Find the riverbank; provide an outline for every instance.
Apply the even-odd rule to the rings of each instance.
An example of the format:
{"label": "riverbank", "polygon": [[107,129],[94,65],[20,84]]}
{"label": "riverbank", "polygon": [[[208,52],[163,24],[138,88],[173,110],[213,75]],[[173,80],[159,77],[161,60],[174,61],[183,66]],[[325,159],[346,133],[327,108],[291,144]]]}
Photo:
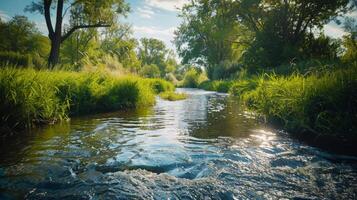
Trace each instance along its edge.
{"label": "riverbank", "polygon": [[41,127],[21,135],[0,139],[0,199],[103,199],[107,198],[120,199],[203,199],[207,197],[214,199],[233,199],[240,196],[250,199],[290,199],[306,197],[318,199],[356,199],[357,189],[357,158],[328,152],[312,147],[292,138],[287,134],[279,132],[269,126],[257,122],[246,114],[239,103],[229,96],[195,89],[178,89],[188,95],[188,100],[171,102],[157,98],[156,106],[116,112],[73,117],[70,122]]}
{"label": "riverbank", "polygon": [[221,81],[207,81],[200,84],[198,88],[222,92],[228,92],[241,100],[248,109],[256,112],[272,123],[277,124],[287,131],[299,136],[309,137],[315,140],[338,141],[354,143],[357,139],[357,66],[356,63],[344,68],[322,72],[318,71],[308,74],[294,73],[290,75],[286,75],[264,74],[239,80]]}
{"label": "riverbank", "polygon": [[155,102],[155,95],[167,91],[174,91],[174,85],[161,79],[152,79],[142,78],[135,76],[115,76],[105,71],[87,72],[49,71],[38,71],[31,69],[24,69],[2,68],[0,71],[0,103],[1,132],[17,131],[43,124],[49,124],[68,119],[70,116],[132,108],[144,106],[152,106]]}

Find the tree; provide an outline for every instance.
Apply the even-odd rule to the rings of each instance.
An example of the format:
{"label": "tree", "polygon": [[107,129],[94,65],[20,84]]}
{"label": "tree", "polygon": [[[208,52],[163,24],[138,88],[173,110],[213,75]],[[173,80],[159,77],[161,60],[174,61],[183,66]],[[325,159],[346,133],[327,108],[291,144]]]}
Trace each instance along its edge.
{"label": "tree", "polygon": [[[33,65],[37,67],[41,67],[45,65],[45,59],[48,55],[50,46],[48,38],[42,35],[38,30],[33,22],[29,21],[27,17],[23,16],[16,15],[10,20],[6,22],[0,21],[0,52],[10,55],[18,55],[27,57],[32,61],[25,64],[28,64],[23,66],[28,67],[27,65]],[[3,58],[2,62],[6,62],[17,65],[16,63],[10,61],[14,59]]]}
{"label": "tree", "polygon": [[152,64],[156,65],[159,68],[162,78],[165,74],[166,65],[165,60],[167,55],[169,51],[167,49],[164,43],[160,40],[153,38],[143,38],[140,40],[140,44],[138,52],[138,56],[141,61],[142,65],[143,66],[148,65],[152,65]]}
{"label": "tree", "polygon": [[345,48],[346,49],[342,58],[345,61],[356,61],[357,59],[357,23],[356,19],[350,18],[345,18],[344,28],[345,30],[348,34],[343,37],[343,45]]}
{"label": "tree", "polygon": [[236,20],[235,2],[230,0],[215,1],[203,0],[195,0],[183,7],[180,15],[183,19],[183,22],[175,33],[175,42],[177,50],[182,59],[182,64],[196,64],[205,66],[208,72],[208,77],[213,78],[213,72],[218,70],[214,69],[219,67],[220,63],[228,60],[235,61],[239,59],[244,49],[243,47],[249,44],[251,39],[251,33]]}
{"label": "tree", "polygon": [[122,64],[124,68],[128,69],[132,72],[138,72],[139,68],[141,65],[140,61],[137,57],[136,50],[138,43],[136,39],[132,38],[132,31],[130,26],[126,24],[119,24],[119,23],[105,31],[104,38],[101,43],[101,49],[106,53],[117,57]]}
{"label": "tree", "polygon": [[[74,32],[79,29],[106,27],[110,27],[116,19],[117,14],[126,14],[129,9],[128,5],[122,0],[108,0],[104,1],[100,0],[51,0],[38,0],[40,1],[34,2],[25,9],[25,10],[33,12],[39,12],[44,15],[48,32],[48,36],[51,41],[51,49],[48,61],[50,67],[52,67],[59,62],[59,53],[61,44]],[[73,24],[65,30],[63,28],[63,20],[69,9],[73,11],[71,14],[77,13],[79,19],[77,24]],[[56,10],[54,27],[51,20],[51,11]]]}
{"label": "tree", "polygon": [[[349,10],[349,0],[269,0],[244,0],[236,2],[237,19],[252,31],[254,32],[255,40],[247,50],[243,61],[250,66],[276,67],[281,64],[289,62],[293,60],[305,59],[311,56],[304,53],[310,50],[303,47],[310,47],[314,42],[315,46],[320,41],[314,41],[311,37],[311,30],[321,30],[324,25],[333,19]],[[320,48],[325,48],[321,46]]]}
{"label": "tree", "polygon": [[36,27],[34,23],[30,22],[27,17],[23,16],[15,15],[10,21],[6,22],[1,22],[0,36],[1,42],[0,46],[0,50],[5,51],[11,51],[23,53],[28,53],[34,51],[35,48],[34,37],[40,34]]}
{"label": "tree", "polygon": [[[180,15],[183,19],[183,22],[175,33],[175,44],[184,64],[196,64],[205,66],[207,73],[210,78],[223,78],[228,75],[225,71],[229,71],[233,72],[241,67],[236,64],[238,62],[249,68],[266,67],[274,67],[293,60],[304,59],[315,56],[317,51],[304,51],[311,46],[317,49],[327,47],[333,50],[334,46],[329,39],[311,37],[313,30],[321,30],[326,23],[350,10],[353,5],[349,4],[349,0],[223,0],[219,1],[211,0],[193,0],[182,8]],[[334,57],[330,52],[323,52],[325,58],[329,54]],[[315,45],[324,45],[318,47]]]}
{"label": "tree", "polygon": [[160,78],[160,70],[157,65],[153,64],[148,64],[150,65],[144,65],[141,70],[140,72],[141,76],[148,78]]}

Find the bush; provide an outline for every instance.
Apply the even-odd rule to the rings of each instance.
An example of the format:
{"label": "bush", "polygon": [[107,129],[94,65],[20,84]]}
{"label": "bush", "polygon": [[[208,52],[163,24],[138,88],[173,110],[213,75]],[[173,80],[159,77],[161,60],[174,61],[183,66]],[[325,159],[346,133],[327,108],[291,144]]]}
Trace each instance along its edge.
{"label": "bush", "polygon": [[155,78],[157,79],[146,79],[146,83],[151,87],[156,94],[158,94],[162,92],[169,91],[174,91],[175,87],[173,84],[169,82],[162,79],[161,79]]}
{"label": "bush", "polygon": [[32,69],[26,69],[2,68],[0,71],[0,98],[1,102],[0,109],[1,127],[5,127],[15,130],[19,130],[43,123],[49,123],[68,118],[71,115],[75,115],[98,112],[109,111],[126,108],[130,108],[153,105],[155,102],[155,92],[170,91],[174,90],[174,86],[166,81],[155,79],[145,79],[133,76],[125,76],[119,77],[103,72],[75,72],[53,71],[36,71]]}
{"label": "bush", "polygon": [[203,73],[198,71],[198,70],[194,68],[190,68],[185,74],[181,85],[184,87],[195,88],[197,88],[199,85],[201,83],[207,79],[207,78]]}
{"label": "bush", "polygon": [[161,74],[160,70],[158,66],[154,64],[150,64],[152,65],[147,65],[143,66],[140,72],[140,75],[147,78],[159,78]]}
{"label": "bush", "polygon": [[201,89],[202,89],[210,91],[214,91],[226,93],[229,91],[233,84],[233,82],[231,81],[210,81],[208,80],[203,82],[199,85],[200,90]]}
{"label": "bush", "polygon": [[33,66],[32,59],[32,57],[28,54],[22,54],[17,52],[5,51],[4,52],[0,52],[0,65],[4,66],[9,65],[19,67],[28,67]]}

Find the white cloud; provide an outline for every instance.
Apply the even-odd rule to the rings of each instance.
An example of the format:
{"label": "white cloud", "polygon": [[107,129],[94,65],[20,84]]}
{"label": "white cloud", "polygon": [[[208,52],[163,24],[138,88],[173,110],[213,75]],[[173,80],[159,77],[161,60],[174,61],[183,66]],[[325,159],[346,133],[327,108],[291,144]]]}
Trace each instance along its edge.
{"label": "white cloud", "polygon": [[0,10],[0,19],[6,21],[10,20],[11,17],[5,13],[5,12]]}
{"label": "white cloud", "polygon": [[184,4],[188,3],[188,0],[145,0],[145,3],[150,6],[158,8],[165,10],[172,11],[176,11],[184,6]]}
{"label": "white cloud", "polygon": [[174,47],[171,41],[173,40],[174,34],[176,27],[172,27],[164,29],[161,29],[157,27],[149,26],[133,26],[134,34],[135,37],[139,39],[140,38],[146,37],[147,38],[155,38],[163,41],[166,45],[168,47],[172,49],[174,49]]}
{"label": "white cloud", "polygon": [[37,21],[35,22],[37,27],[40,32],[46,35],[48,34],[48,31],[46,23],[42,21]]}
{"label": "white cloud", "polygon": [[152,9],[151,7],[145,6],[142,8],[139,7],[137,10],[138,13],[140,17],[149,19],[152,18],[152,17],[155,13]]}
{"label": "white cloud", "polygon": [[328,23],[330,24],[325,25],[323,29],[326,35],[334,38],[340,38],[347,33],[345,32],[344,32],[343,28],[333,23]]}
{"label": "white cloud", "polygon": [[167,37],[168,36],[172,37],[174,33],[175,27],[171,27],[166,29],[160,29],[156,27],[150,26],[152,27],[142,26],[135,26],[133,27],[134,31],[135,31],[139,33],[144,33],[148,35],[157,36],[163,36]]}

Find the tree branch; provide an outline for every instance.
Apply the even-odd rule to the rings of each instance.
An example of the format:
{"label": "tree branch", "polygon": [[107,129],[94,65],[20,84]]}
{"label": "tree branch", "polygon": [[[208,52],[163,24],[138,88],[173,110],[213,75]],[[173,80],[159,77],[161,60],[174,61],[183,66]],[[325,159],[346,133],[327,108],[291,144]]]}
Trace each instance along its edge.
{"label": "tree branch", "polygon": [[79,3],[80,3],[80,1],[76,1],[72,3],[65,9],[65,10],[62,16],[62,17],[66,17],[65,16],[70,8],[74,6]]}
{"label": "tree branch", "polygon": [[47,28],[49,32],[49,38],[51,39],[53,36],[54,35],[54,31],[51,20],[50,12],[52,0],[44,0],[44,14]]}
{"label": "tree branch", "polygon": [[85,25],[80,25],[72,27],[69,31],[62,36],[61,41],[62,42],[67,39],[70,35],[78,29],[87,28],[95,28],[104,27],[108,27],[112,26],[110,24],[106,24],[98,23],[99,24]]}

